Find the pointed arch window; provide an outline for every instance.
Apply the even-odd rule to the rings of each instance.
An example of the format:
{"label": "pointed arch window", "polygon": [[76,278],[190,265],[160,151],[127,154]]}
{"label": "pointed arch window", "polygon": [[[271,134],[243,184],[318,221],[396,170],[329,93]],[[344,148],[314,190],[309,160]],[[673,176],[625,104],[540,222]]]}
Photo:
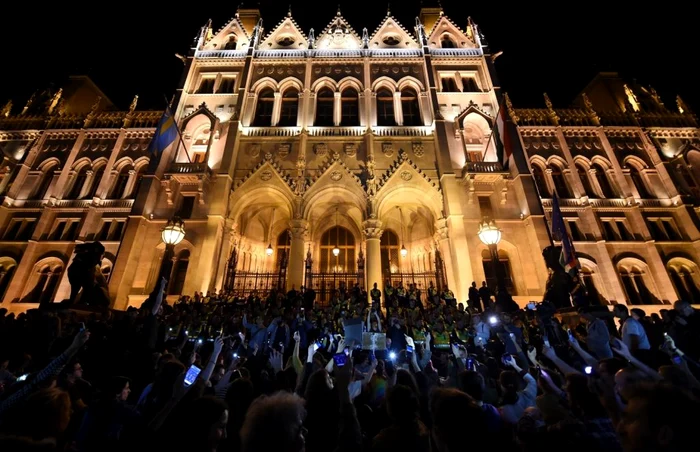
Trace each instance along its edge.
{"label": "pointed arch window", "polygon": [[[329,229],[322,235],[320,247],[320,268],[322,272],[333,273],[354,273],[356,268],[355,247],[355,239],[351,232],[347,229],[341,226],[336,226]],[[333,250],[336,246],[341,250],[337,257],[333,255]]]}
{"label": "pointed arch window", "polygon": [[316,117],[315,126],[329,127],[334,125],[334,117],[333,113],[334,109],[334,101],[335,99],[334,92],[327,88],[322,88],[317,95]]}
{"label": "pointed arch window", "polygon": [[594,191],[589,178],[589,174],[588,170],[584,167],[582,163],[578,162],[575,164],[579,178],[580,179],[584,189],[584,195],[591,197],[596,197],[596,192]]}
{"label": "pointed arch window", "polygon": [[269,88],[264,88],[258,96],[258,98],[253,126],[258,127],[270,127],[272,124],[272,117],[274,106],[274,102],[275,98],[273,90]]}
{"label": "pointed arch window", "polygon": [[125,190],[129,181],[130,174],[133,170],[133,166],[129,165],[124,165],[120,170],[112,187],[108,196],[108,199],[118,199],[123,198],[125,194]]}
{"label": "pointed arch window", "polygon": [[88,199],[94,198],[96,196],[100,183],[105,171],[106,165],[101,165],[97,170],[93,172],[90,188],[88,193],[86,197]]}
{"label": "pointed arch window", "polygon": [[416,91],[412,89],[404,89],[401,93],[401,100],[403,119],[403,126],[421,126],[421,121],[420,108]]}
{"label": "pointed arch window", "polygon": [[342,126],[360,126],[359,115],[359,96],[357,91],[353,88],[347,88],[342,91],[341,100],[341,113],[342,111],[341,122]]}
{"label": "pointed arch window", "polygon": [[395,126],[396,124],[394,109],[394,95],[387,89],[380,89],[377,94],[377,122],[378,126]]}
{"label": "pointed arch window", "polygon": [[284,93],[281,100],[282,101],[280,119],[278,125],[285,127],[296,127],[297,125],[298,108],[299,100],[299,91],[295,88],[289,88]]}
{"label": "pointed arch window", "polygon": [[449,36],[446,35],[441,38],[441,47],[444,48],[455,48],[456,46],[454,42]]}
{"label": "pointed arch window", "polygon": [[290,230],[285,230],[279,234],[276,244],[276,265],[275,270],[278,270],[283,262],[283,259],[289,259],[289,255],[291,247],[290,238]]}
{"label": "pointed arch window", "polygon": [[542,197],[551,198],[552,195],[546,182],[542,168],[537,164],[532,163],[532,172],[535,183]]}
{"label": "pointed arch window", "polygon": [[616,196],[611,186],[608,178],[606,169],[602,167],[599,163],[594,163],[590,169],[594,170],[596,180],[601,189],[601,193],[604,198],[615,198]]}
{"label": "pointed arch window", "polygon": [[572,198],[572,195],[562,169],[559,165],[555,164],[551,164],[548,169],[551,170],[551,175],[553,184],[556,190],[557,194],[559,198]]}
{"label": "pointed arch window", "polygon": [[236,50],[237,46],[237,41],[236,36],[233,35],[229,36],[224,46],[224,50]]}
{"label": "pointed arch window", "polygon": [[[401,247],[398,236],[393,230],[387,229],[382,233],[380,240],[380,247],[381,267],[383,275],[386,277],[391,274],[400,272],[399,259]],[[380,286],[383,283],[378,281]]]}
{"label": "pointed arch window", "polygon": [[645,180],[639,169],[635,165],[631,164],[629,165],[630,171],[630,176],[634,185],[637,189],[640,198],[644,199],[648,199],[653,198],[649,191]]}
{"label": "pointed arch window", "polygon": [[74,177],[73,183],[69,192],[66,198],[69,199],[81,199],[80,196],[81,194],[88,176],[87,173],[89,169],[89,165],[83,165],[77,172]]}
{"label": "pointed arch window", "polygon": [[55,163],[53,163],[44,168],[44,169],[37,189],[31,197],[31,199],[38,200],[44,199],[52,182],[54,178],[54,168],[58,165]]}

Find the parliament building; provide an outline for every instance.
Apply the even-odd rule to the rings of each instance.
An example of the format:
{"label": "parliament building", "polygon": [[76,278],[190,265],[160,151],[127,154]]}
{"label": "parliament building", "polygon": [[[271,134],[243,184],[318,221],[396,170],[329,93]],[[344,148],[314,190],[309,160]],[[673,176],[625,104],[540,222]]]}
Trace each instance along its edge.
{"label": "parliament building", "polygon": [[[323,29],[302,31],[290,13],[274,26],[254,8],[242,9],[218,30],[206,23],[182,59],[185,73],[171,107],[181,135],[159,155],[148,150],[163,111],[141,111],[136,97],[127,111],[120,111],[87,77],[72,77],[62,88],[38,92],[23,106],[5,105],[0,112],[0,308],[18,311],[69,298],[68,272],[77,243],[98,240],[107,247],[102,269],[115,310],[140,305],[156,285],[166,250],[160,233],[171,217],[183,218],[186,236],[174,249],[168,287],[169,298],[217,290],[245,296],[274,288],[313,287],[322,303],[337,287],[413,284],[425,293],[430,284],[452,290],[459,301],[465,301],[472,281],[495,286],[496,268],[517,302],[541,301],[548,275],[541,250],[549,244],[553,193],[557,193],[589,290],[602,304],[667,305],[681,298],[700,304],[700,141],[697,118],[679,97],[675,105],[665,105],[653,88],[626,82],[614,73],[600,73],[567,108],[554,107],[545,94],[541,109],[517,108],[501,90],[494,68],[496,57],[476,23],[463,17],[453,21],[439,8],[423,8],[414,24],[401,24],[389,12],[374,30],[355,30],[339,11]],[[492,253],[476,234],[486,218],[502,231],[497,253]]]}

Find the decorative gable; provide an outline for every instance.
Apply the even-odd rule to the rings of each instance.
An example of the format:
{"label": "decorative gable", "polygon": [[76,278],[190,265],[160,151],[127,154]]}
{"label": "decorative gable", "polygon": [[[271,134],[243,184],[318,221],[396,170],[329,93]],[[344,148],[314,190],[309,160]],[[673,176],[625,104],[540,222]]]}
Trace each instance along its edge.
{"label": "decorative gable", "polygon": [[203,50],[245,50],[249,45],[251,38],[245,30],[238,17],[234,17],[223,27],[215,33],[211,38],[207,40],[203,46]]}
{"label": "decorative gable", "polygon": [[411,33],[406,30],[393,16],[388,15],[377,28],[369,40],[370,49],[382,49],[421,48]]}
{"label": "decorative gable", "polygon": [[428,42],[430,48],[477,48],[473,38],[469,36],[447,17],[443,15],[438,21],[429,33]]}
{"label": "decorative gable", "polygon": [[312,197],[315,192],[325,189],[330,185],[339,185],[348,189],[353,193],[357,195],[359,199],[364,199],[365,192],[359,177],[352,172],[345,164],[344,162],[339,159],[339,155],[337,153],[328,160],[324,166],[319,169],[318,175],[312,178],[310,187],[306,192],[306,198]]}
{"label": "decorative gable", "polygon": [[270,155],[253,168],[244,178],[237,183],[234,189],[236,195],[244,193],[246,191],[260,186],[261,182],[275,187],[287,194],[292,198],[291,181],[290,177],[284,173],[280,166],[272,160]]}
{"label": "decorative gable", "polygon": [[339,10],[336,16],[318,36],[316,43],[315,48],[320,49],[359,49],[363,47],[362,39],[348,23]]}
{"label": "decorative gable", "polygon": [[284,50],[296,50],[308,48],[308,42],[307,38],[298,25],[289,14],[275,27],[273,31],[266,36],[258,48],[261,50],[277,49]]}
{"label": "decorative gable", "polygon": [[435,201],[436,205],[443,205],[442,192],[439,183],[430,178],[414,163],[407,156],[406,151],[400,150],[397,160],[391,166],[380,178],[379,184],[378,197],[382,198],[388,193],[407,185],[417,188]]}

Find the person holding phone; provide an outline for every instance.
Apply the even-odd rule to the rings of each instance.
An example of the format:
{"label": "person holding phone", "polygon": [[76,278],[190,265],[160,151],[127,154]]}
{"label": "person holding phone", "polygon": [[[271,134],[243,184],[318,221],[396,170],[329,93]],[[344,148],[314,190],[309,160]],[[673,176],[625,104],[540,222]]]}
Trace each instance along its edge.
{"label": "person holding phone", "polygon": [[[504,355],[503,360],[503,364],[513,369],[504,371],[500,375],[499,380],[503,393],[503,404],[500,409],[504,421],[514,426],[522,416],[527,408],[536,407],[537,385],[536,380],[526,371],[520,368],[511,355]],[[526,387],[521,391],[519,390],[521,378],[525,381]]]}

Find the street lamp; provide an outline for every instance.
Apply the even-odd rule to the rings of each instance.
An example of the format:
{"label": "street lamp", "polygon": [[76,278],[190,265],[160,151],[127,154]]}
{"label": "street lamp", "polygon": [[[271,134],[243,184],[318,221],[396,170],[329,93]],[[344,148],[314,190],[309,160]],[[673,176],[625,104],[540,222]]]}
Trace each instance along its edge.
{"label": "street lamp", "polygon": [[506,291],[503,279],[500,271],[498,251],[497,246],[501,239],[502,235],[502,231],[498,228],[493,220],[489,220],[484,218],[479,226],[478,234],[479,238],[484,244],[488,246],[491,256],[491,260],[494,274],[496,278],[498,292]]}
{"label": "street lamp", "polygon": [[169,278],[172,272],[173,259],[174,255],[174,248],[181,243],[185,236],[185,225],[183,220],[179,216],[174,216],[169,220],[161,232],[161,237],[165,245],[165,250],[161,264],[159,275],[158,279],[152,293],[153,297],[158,294],[156,292],[160,289],[160,282],[162,278],[170,279]]}
{"label": "street lamp", "polygon": [[270,242],[266,250],[266,255],[268,256],[272,256],[273,252],[274,252],[272,246]]}

